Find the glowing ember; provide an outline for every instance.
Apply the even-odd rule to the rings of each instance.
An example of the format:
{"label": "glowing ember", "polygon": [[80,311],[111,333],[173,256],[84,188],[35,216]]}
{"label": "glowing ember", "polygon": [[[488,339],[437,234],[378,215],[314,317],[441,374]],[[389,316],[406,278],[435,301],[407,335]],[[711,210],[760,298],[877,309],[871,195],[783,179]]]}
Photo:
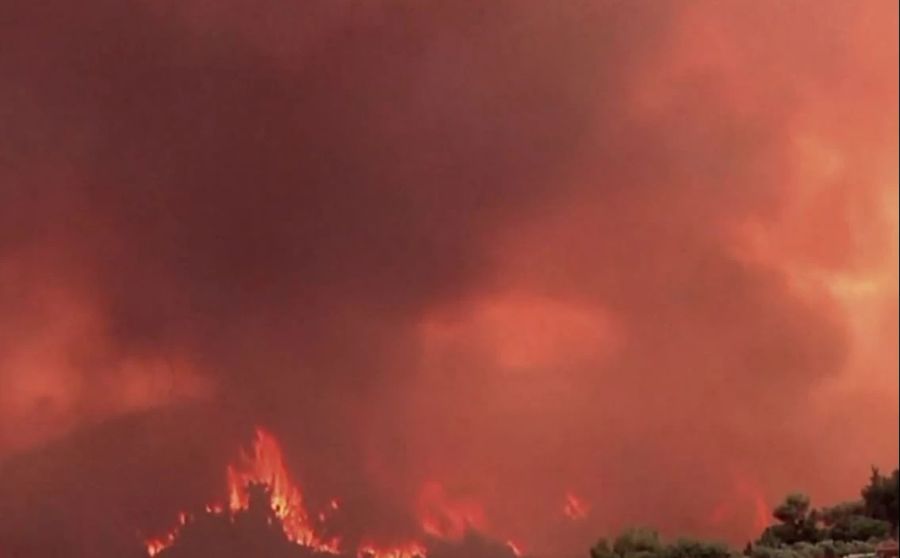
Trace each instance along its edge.
{"label": "glowing ember", "polygon": [[172,545],[174,542],[174,535],[169,535],[160,539],[153,539],[146,541],[146,549],[149,556],[151,557],[155,556],[165,549]]}
{"label": "glowing ember", "polygon": [[426,550],[420,543],[413,542],[393,547],[379,548],[368,544],[361,546],[358,552],[358,558],[426,558]]}
{"label": "glowing ember", "polygon": [[563,510],[564,515],[570,519],[575,520],[579,520],[586,517],[589,509],[587,503],[573,493],[570,492],[566,494]]}
{"label": "glowing ember", "polygon": [[187,525],[189,518],[184,512],[179,514],[178,523],[170,532],[160,537],[146,540],[145,547],[149,556],[151,557],[155,556],[173,544],[183,526]]}

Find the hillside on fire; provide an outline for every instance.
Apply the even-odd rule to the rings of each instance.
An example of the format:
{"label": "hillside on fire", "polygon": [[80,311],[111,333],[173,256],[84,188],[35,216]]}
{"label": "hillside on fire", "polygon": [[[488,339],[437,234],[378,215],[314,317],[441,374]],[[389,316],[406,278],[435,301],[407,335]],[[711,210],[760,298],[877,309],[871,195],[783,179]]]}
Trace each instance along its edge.
{"label": "hillside on fire", "polygon": [[0,558],[589,558],[810,558],[866,554],[896,534],[896,475],[900,436],[900,1],[885,0],[0,0]]}
{"label": "hillside on fire", "polygon": [[[291,508],[291,499],[272,492],[284,481],[276,475],[271,485],[249,481],[243,496],[234,496],[234,512],[208,507],[197,515],[181,515],[178,527],[163,538],[147,541],[147,555],[162,558],[202,558],[208,556],[242,558],[252,556],[275,558],[515,558],[533,555],[509,541],[503,544],[478,531],[476,526],[466,526],[458,541],[430,536],[426,541],[382,547],[367,543],[350,552],[341,551],[338,537],[325,542],[310,528],[301,508]],[[806,558],[836,558],[852,555],[895,556],[898,530],[900,491],[900,471],[896,470],[886,477],[874,468],[869,483],[861,489],[859,499],[824,508],[812,508],[808,497],[800,493],[788,495],[773,511],[773,523],[741,552],[722,543],[680,537],[666,544],[654,530],[643,528],[627,529],[612,540],[601,539],[582,557],[599,558]]]}
{"label": "hillside on fire", "polygon": [[[231,558],[262,556],[269,558],[515,558],[534,556],[510,541],[503,544],[478,531],[476,526],[466,525],[457,540],[437,538],[434,530],[427,541],[380,547],[367,543],[350,552],[340,550],[340,539],[334,538],[326,542],[312,530],[302,509],[297,507],[299,494],[278,495],[272,487],[284,486],[276,470],[271,485],[250,481],[232,497],[233,512],[210,506],[197,515],[181,515],[178,527],[164,537],[147,541],[147,555],[162,558],[202,558],[208,556]],[[807,558],[837,558],[852,555],[869,555],[887,558],[895,556],[900,512],[900,472],[896,469],[886,477],[874,468],[869,483],[860,490],[860,498],[825,508],[813,509],[807,496],[798,493],[789,495],[772,512],[773,523],[741,552],[722,543],[680,537],[666,544],[653,529],[635,528],[626,530],[612,540],[601,539],[582,557],[599,558]]]}
{"label": "hillside on fire", "polygon": [[266,485],[250,485],[249,499],[245,508],[233,513],[224,513],[208,510],[183,520],[184,524],[166,541],[150,541],[146,555],[162,558],[203,558],[211,556],[226,558],[262,557],[267,558],[515,558],[521,555],[519,551],[507,544],[487,538],[474,532],[469,532],[459,541],[445,541],[432,538],[427,542],[409,542],[392,545],[363,544],[354,550],[342,551],[337,540],[324,547],[316,541],[293,540],[285,524],[289,517],[280,517],[279,511],[270,506],[271,496]]}
{"label": "hillside on fire", "polygon": [[[30,494],[28,502],[10,498],[16,487],[48,467],[80,467],[78,460],[67,454],[73,448],[61,447],[47,455],[0,468],[0,515],[19,519],[13,529],[0,530],[0,546],[3,558],[28,558],[46,556],[65,558],[518,558],[739,558],[832,558],[876,552],[885,541],[896,540],[900,515],[900,472],[896,469],[886,476],[875,468],[855,499],[824,507],[814,508],[808,496],[793,492],[771,510],[765,529],[743,547],[671,535],[664,540],[654,529],[630,528],[611,538],[596,538],[605,528],[599,524],[591,547],[555,555],[533,550],[495,530],[476,509],[440,497],[418,507],[413,523],[395,522],[388,532],[349,520],[354,503],[332,498],[314,505],[294,479],[277,437],[258,427],[248,442],[233,452],[231,462],[223,466],[224,486],[205,490],[205,502],[180,489],[171,494],[178,500],[198,502],[183,508],[161,529],[138,528],[135,522],[151,520],[126,515],[96,515],[99,509],[128,511],[102,482],[79,487],[51,486]],[[134,450],[122,436],[136,436],[144,425],[146,418],[103,429],[93,437],[119,439],[123,461],[147,458]],[[591,505],[570,494],[560,512],[573,522],[588,520]],[[85,521],[74,527],[60,524],[55,507],[66,507],[80,505]],[[212,487],[200,476],[196,485]],[[190,445],[180,448],[190,458]],[[157,486],[161,495],[171,487]],[[178,442],[170,440],[167,447],[178,447]],[[139,482],[145,471],[129,482]],[[89,446],[83,439],[75,447]]]}

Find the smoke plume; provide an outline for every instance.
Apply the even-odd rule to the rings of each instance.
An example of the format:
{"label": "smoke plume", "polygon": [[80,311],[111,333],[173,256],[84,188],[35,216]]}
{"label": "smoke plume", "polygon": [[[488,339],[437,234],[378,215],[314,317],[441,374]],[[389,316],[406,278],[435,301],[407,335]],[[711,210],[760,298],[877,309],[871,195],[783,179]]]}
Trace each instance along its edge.
{"label": "smoke plume", "polygon": [[[853,497],[872,464],[896,466],[898,450],[898,54],[897,3],[820,1],[710,2],[409,2],[54,0],[0,4],[0,468],[0,500],[20,506],[0,514],[0,543],[46,549],[44,556],[89,556],[98,542],[160,527],[183,506],[200,503],[221,488],[224,464],[257,424],[277,434],[295,476],[313,502],[340,497],[352,523],[375,533],[403,532],[434,508],[457,511],[484,532],[550,555],[582,552],[596,537],[633,523],[741,542],[756,534],[781,493],[804,489],[820,504]],[[24,530],[28,508],[53,517],[51,533]],[[585,506],[573,519],[570,495]]]}

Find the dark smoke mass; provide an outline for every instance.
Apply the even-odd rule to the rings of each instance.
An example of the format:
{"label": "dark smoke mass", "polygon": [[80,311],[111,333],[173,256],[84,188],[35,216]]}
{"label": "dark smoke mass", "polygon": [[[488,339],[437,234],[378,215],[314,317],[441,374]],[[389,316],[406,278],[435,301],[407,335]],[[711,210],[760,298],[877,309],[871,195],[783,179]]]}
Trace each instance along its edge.
{"label": "dark smoke mass", "polygon": [[824,504],[852,497],[871,463],[894,468],[898,453],[898,8],[895,2],[518,1],[444,2],[50,0],[0,3],[0,548],[16,558],[95,556],[129,547],[137,533],[159,532],[186,506],[200,505],[224,489],[224,465],[260,424],[279,436],[287,462],[313,508],[335,496],[345,502],[347,532],[405,536],[430,514],[446,530],[460,517],[479,531],[552,558],[580,556],[596,537],[634,523],[741,543],[760,531],[778,495],[800,488]]}

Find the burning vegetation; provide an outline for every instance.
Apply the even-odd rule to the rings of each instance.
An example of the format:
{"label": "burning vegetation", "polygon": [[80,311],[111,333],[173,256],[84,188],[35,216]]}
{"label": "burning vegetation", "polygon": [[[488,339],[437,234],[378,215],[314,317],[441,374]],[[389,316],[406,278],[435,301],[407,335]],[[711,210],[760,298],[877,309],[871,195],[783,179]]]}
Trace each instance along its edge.
{"label": "burning vegetation", "polygon": [[144,540],[148,557],[173,558],[192,558],[202,556],[235,556],[262,555],[272,558],[301,558],[317,556],[364,558],[426,558],[432,556],[475,556],[487,558],[500,558],[522,556],[521,546],[513,541],[502,543],[487,540],[477,534],[486,524],[483,511],[476,502],[449,500],[440,484],[430,483],[423,488],[419,507],[421,539],[402,542],[380,542],[367,538],[355,544],[346,543],[342,538],[329,532],[329,519],[342,510],[338,500],[332,499],[326,508],[313,515],[307,509],[301,490],[288,473],[279,443],[273,435],[262,429],[257,429],[250,451],[241,451],[236,462],[227,467],[227,504],[209,503],[198,513],[180,512],[176,525],[167,533]]}
{"label": "burning vegetation", "polygon": [[[451,2],[312,0],[43,0],[0,4],[0,558],[512,558],[582,558],[597,538],[633,524],[656,526],[663,533],[719,538],[764,558],[766,551],[863,543],[897,530],[889,499],[818,515],[799,497],[772,512],[776,499],[797,484],[826,504],[856,491],[869,464],[895,468],[898,454],[898,261],[898,2],[776,1],[455,0]],[[618,558],[717,557],[706,545],[667,547],[644,535],[609,545]]]}
{"label": "burning vegetation", "polygon": [[[474,500],[450,498],[439,483],[428,483],[422,489],[417,510],[419,518],[419,538],[398,543],[367,537],[356,541],[346,540],[332,530],[330,521],[342,511],[339,501],[333,498],[324,509],[312,515],[307,507],[301,490],[288,473],[277,438],[259,428],[249,450],[240,452],[236,461],[227,468],[227,505],[212,501],[198,513],[180,512],[175,527],[165,534],[144,540],[146,557],[176,558],[265,556],[269,558],[508,558],[526,556],[520,545],[508,539],[504,544],[483,535],[487,522],[483,508]],[[861,491],[862,499],[816,510],[804,494],[791,494],[771,512],[775,523],[765,528],[757,541],[747,544],[743,555],[754,558],[824,558],[874,551],[878,542],[898,535],[898,470],[885,477],[875,468],[869,483]],[[684,539],[664,544],[655,530],[630,528],[610,542],[601,538],[590,551],[591,558],[633,558],[638,554],[645,558],[736,558],[738,553],[724,544]],[[568,520],[579,521],[589,516],[589,504],[571,492],[566,493],[562,513]]]}

